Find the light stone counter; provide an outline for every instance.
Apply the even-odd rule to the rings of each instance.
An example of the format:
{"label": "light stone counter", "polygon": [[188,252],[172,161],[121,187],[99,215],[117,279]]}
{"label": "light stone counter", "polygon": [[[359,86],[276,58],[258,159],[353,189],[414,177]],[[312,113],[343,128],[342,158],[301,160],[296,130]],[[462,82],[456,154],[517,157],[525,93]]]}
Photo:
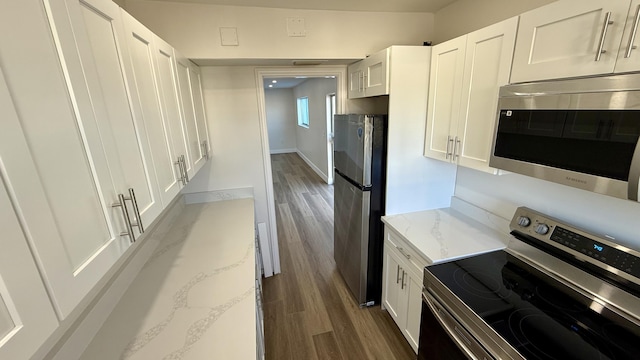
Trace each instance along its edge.
{"label": "light stone counter", "polygon": [[425,260],[431,265],[505,248],[509,237],[451,208],[440,209],[401,214],[382,217],[382,221],[392,230],[399,235],[420,254],[424,256]]}
{"label": "light stone counter", "polygon": [[83,354],[82,359],[91,360],[103,360],[126,359],[137,360],[256,359],[256,324],[254,208],[253,198],[226,201],[188,205],[129,288],[99,332]]}

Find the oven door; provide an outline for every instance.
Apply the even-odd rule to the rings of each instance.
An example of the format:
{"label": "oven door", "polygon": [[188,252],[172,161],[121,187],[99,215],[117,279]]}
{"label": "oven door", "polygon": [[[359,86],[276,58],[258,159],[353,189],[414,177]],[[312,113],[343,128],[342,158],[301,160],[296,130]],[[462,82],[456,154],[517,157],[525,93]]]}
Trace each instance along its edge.
{"label": "oven door", "polygon": [[455,360],[476,359],[485,360],[494,359],[481,345],[439,302],[436,298],[426,291],[423,291],[423,298],[419,345],[418,356],[418,360],[425,360],[442,359]]}

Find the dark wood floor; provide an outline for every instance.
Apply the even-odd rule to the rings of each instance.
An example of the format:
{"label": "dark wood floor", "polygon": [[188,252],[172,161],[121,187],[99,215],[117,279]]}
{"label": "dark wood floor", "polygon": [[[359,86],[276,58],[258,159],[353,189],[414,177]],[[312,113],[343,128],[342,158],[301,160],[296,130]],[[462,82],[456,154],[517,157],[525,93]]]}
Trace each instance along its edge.
{"label": "dark wood floor", "polygon": [[281,264],[282,273],[264,280],[264,303],[266,360],[333,359],[416,359],[415,354],[389,315],[378,306],[362,309],[358,307],[337,270],[333,258],[333,187],[326,184],[296,153],[271,155]]}

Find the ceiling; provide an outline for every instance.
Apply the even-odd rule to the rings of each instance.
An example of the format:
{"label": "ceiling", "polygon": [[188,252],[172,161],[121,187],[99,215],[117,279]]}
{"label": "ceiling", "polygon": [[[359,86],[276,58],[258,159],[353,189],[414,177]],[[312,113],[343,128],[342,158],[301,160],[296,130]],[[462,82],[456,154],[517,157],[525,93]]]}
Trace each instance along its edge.
{"label": "ceiling", "polygon": [[219,5],[261,7],[295,9],[320,10],[355,11],[386,12],[436,12],[457,0],[266,0],[163,0],[151,0],[154,1],[165,1],[189,3],[197,3]]}

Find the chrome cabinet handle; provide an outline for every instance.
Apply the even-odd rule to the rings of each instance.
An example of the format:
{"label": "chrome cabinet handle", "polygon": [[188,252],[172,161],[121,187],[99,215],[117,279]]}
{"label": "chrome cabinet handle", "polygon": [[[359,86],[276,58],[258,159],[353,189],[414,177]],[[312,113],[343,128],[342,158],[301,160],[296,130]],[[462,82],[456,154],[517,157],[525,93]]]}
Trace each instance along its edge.
{"label": "chrome cabinet handle", "polygon": [[118,194],[118,198],[119,202],[112,204],[113,208],[117,207],[121,208],[122,215],[125,221],[126,231],[120,233],[120,236],[128,236],[131,243],[135,242],[135,237],[133,231],[132,225],[130,220],[128,210],[126,206],[125,197],[123,194]]}
{"label": "chrome cabinet handle", "polygon": [[400,267],[401,266],[397,265],[397,272],[396,279],[396,283],[397,285],[400,281],[400,277],[399,272],[400,274]]}
{"label": "chrome cabinet handle", "polygon": [[406,273],[403,269],[402,276],[401,289],[404,289],[405,285],[406,287],[405,278]]}
{"label": "chrome cabinet handle", "polygon": [[180,157],[178,157],[178,160],[174,162],[174,165],[177,165],[179,170],[180,176],[178,179],[182,184],[183,186],[186,185],[185,177],[184,174],[183,165]]}
{"label": "chrome cabinet handle", "polygon": [[181,160],[183,168],[184,173],[185,183],[187,183],[190,181],[188,175],[187,167],[184,155],[181,155]]}
{"label": "chrome cabinet handle", "polygon": [[624,56],[625,58],[629,58],[631,54],[632,50],[636,48],[637,47],[632,44],[635,42],[635,39],[638,27],[640,20],[640,5],[638,5],[636,9],[635,16],[634,24],[630,34],[629,39],[627,46],[627,49]]}
{"label": "chrome cabinet handle", "polygon": [[455,141],[453,149],[453,158],[452,156],[453,161],[457,161],[457,160],[459,156],[459,148],[461,141],[458,137],[457,135],[455,138]]}
{"label": "chrome cabinet handle", "polygon": [[453,144],[453,138],[449,135],[448,134],[447,139],[446,154],[445,159],[449,159],[449,158],[452,154],[452,152],[450,150],[450,145]]}
{"label": "chrome cabinet handle", "polygon": [[209,158],[208,144],[207,140],[203,140],[201,146],[202,154],[205,159],[208,160]]}
{"label": "chrome cabinet handle", "polygon": [[402,255],[406,257],[408,259],[412,258],[411,257],[411,255],[406,253],[403,248],[399,247],[396,247]]}
{"label": "chrome cabinet handle", "polygon": [[607,12],[605,15],[605,18],[600,38],[599,45],[595,58],[595,62],[600,61],[601,57],[602,54],[606,53],[606,51],[604,48],[603,50],[606,37],[606,35],[609,25],[613,24],[613,21],[610,20],[611,16],[611,12]]}
{"label": "chrome cabinet handle", "polygon": [[135,195],[134,189],[133,188],[129,188],[129,197],[124,199],[126,200],[130,200],[132,203],[136,220],[136,224],[132,224],[132,226],[136,226],[141,234],[145,232],[144,228],[139,210],[139,209]]}

